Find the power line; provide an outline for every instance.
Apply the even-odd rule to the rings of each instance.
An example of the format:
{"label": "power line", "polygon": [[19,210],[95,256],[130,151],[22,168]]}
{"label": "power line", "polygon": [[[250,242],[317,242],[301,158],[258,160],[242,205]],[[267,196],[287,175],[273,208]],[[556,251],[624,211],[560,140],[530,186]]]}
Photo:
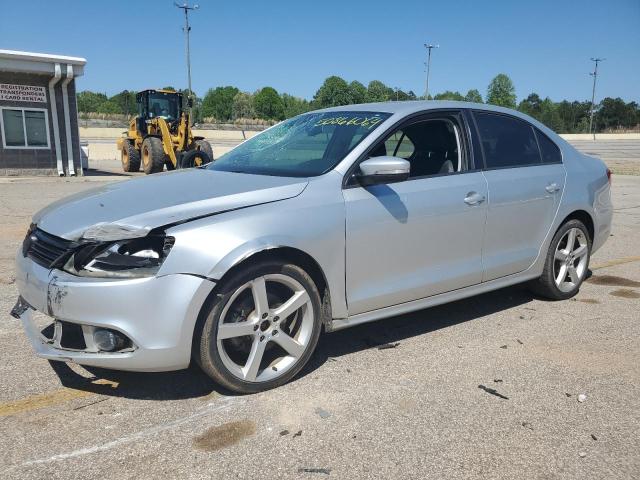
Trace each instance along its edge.
{"label": "power line", "polygon": [[591,104],[590,118],[589,133],[593,133],[593,137],[595,141],[595,133],[592,129],[593,127],[594,107],[596,84],[598,73],[598,64],[607,59],[603,58],[593,58],[592,56],[591,61],[595,62],[595,66],[594,71],[589,74],[593,77],[593,84]]}
{"label": "power line", "polygon": [[424,47],[427,49],[428,53],[428,57],[426,65],[426,81],[425,96],[425,100],[427,100],[429,95],[429,83],[430,67],[431,55],[432,49],[437,48],[439,48],[439,45],[428,44],[424,44]]}

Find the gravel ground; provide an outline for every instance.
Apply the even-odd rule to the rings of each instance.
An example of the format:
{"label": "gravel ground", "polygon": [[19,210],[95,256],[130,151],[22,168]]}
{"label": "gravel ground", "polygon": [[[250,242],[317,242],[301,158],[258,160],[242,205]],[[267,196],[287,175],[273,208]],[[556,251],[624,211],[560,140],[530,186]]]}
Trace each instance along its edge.
{"label": "gravel ground", "polygon": [[13,258],[33,212],[53,200],[113,178],[16,180],[0,183],[0,477],[5,478],[189,478],[418,478],[563,478],[616,479],[640,477],[640,322],[640,176],[614,176],[615,218],[611,239],[592,259],[593,275],[572,301],[548,302],[536,298],[519,286],[324,336],[311,363],[295,381],[279,389],[251,396],[233,396],[221,390],[196,369],[164,374],[129,374],[49,363],[34,356],[18,322],[7,315],[18,294],[13,281]]}

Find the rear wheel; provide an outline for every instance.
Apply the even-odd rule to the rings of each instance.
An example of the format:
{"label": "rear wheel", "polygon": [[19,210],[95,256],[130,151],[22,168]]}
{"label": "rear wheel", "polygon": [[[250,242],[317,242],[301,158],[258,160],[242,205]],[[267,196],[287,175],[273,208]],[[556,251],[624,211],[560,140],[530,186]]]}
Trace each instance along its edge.
{"label": "rear wheel", "polygon": [[140,154],[131,141],[125,141],[122,148],[121,153],[121,160],[124,173],[125,172],[135,172],[139,171],[140,167]]}
{"label": "rear wheel", "polygon": [[576,294],[587,274],[591,248],[591,240],[587,229],[583,223],[578,220],[573,219],[562,225],[556,233],[550,245],[542,275],[530,285],[533,291],[545,297],[555,300],[560,300],[570,298]]}
{"label": "rear wheel", "polygon": [[196,332],[194,343],[194,357],[203,370],[214,380],[228,389],[242,393],[252,393],[280,386],[293,378],[307,362],[315,349],[321,329],[321,310],[319,293],[313,281],[305,271],[295,265],[264,261],[235,274],[221,285],[213,303],[208,308],[205,319]]}
{"label": "rear wheel", "polygon": [[209,162],[213,162],[214,161],[214,157],[212,148],[210,143],[207,141],[203,139],[199,139],[194,142],[196,146],[196,150],[197,149],[206,153],[209,158]]}
{"label": "rear wheel", "polygon": [[212,161],[208,154],[203,150],[198,150],[194,149],[183,153],[181,164],[181,168],[189,168],[198,167],[206,164]]}
{"label": "rear wheel", "polygon": [[162,171],[165,163],[165,154],[163,149],[162,142],[158,137],[147,137],[143,142],[141,151],[142,153],[142,163],[144,171],[147,174],[157,173]]}

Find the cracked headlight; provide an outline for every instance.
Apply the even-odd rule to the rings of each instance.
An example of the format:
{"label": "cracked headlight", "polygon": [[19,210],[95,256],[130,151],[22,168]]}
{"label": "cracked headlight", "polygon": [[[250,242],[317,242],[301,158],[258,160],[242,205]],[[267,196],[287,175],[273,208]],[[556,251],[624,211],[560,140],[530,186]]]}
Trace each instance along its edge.
{"label": "cracked headlight", "polygon": [[163,234],[153,234],[140,238],[105,242],[89,243],[78,248],[62,268],[69,273],[80,276],[106,278],[134,278],[147,277],[155,275],[173,246],[174,238]]}

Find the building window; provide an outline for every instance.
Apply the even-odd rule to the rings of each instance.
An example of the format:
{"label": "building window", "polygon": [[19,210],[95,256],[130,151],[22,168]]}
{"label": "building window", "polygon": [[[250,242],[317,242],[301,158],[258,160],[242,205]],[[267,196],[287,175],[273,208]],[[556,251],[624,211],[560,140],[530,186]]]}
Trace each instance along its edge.
{"label": "building window", "polygon": [[23,108],[1,107],[0,123],[2,131],[3,147],[9,149],[50,149],[49,137],[48,114],[46,109]]}

